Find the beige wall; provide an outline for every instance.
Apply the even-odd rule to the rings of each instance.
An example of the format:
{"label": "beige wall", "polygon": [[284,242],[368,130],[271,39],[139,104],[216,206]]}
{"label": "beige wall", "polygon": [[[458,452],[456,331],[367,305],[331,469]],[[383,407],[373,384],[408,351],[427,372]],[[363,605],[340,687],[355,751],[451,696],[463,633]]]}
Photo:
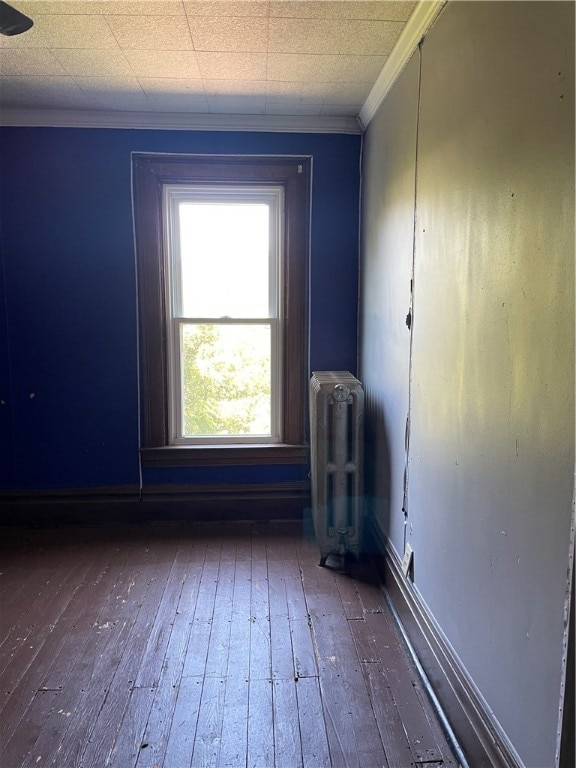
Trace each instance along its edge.
{"label": "beige wall", "polygon": [[[573,3],[503,2],[449,2],[371,123],[365,141],[361,324],[361,374],[367,391],[367,472],[377,518],[400,557],[404,546],[402,501],[405,419],[410,412],[407,537],[414,549],[414,585],[494,715],[495,722],[525,765],[541,768],[554,765],[560,687],[563,623],[574,472],[574,12]],[[414,251],[414,314],[411,365],[409,335],[405,324]]]}

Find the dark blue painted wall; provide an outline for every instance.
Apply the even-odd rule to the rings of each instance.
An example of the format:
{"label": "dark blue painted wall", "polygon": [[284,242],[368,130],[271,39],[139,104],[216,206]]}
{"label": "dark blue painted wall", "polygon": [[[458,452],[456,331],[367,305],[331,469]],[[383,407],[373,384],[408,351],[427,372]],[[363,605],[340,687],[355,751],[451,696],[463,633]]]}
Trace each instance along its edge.
{"label": "dark blue painted wall", "polygon": [[[61,488],[139,483],[136,295],[131,200],[131,151],[201,153],[294,154],[313,155],[313,192],[311,246],[311,369],[356,369],[359,161],[360,137],[344,135],[27,128],[0,128],[0,242],[4,281],[0,326],[0,412],[1,485],[6,488]],[[306,466],[278,466],[145,470],[144,480],[151,483],[270,482],[299,480],[307,476]]]}

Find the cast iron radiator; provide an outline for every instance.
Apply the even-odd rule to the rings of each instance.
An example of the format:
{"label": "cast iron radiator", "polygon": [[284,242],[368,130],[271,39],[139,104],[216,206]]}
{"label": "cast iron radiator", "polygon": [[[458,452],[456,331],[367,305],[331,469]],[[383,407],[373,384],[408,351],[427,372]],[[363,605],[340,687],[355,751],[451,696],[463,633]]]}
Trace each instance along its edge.
{"label": "cast iron radiator", "polygon": [[332,554],[338,555],[342,564],[348,552],[358,558],[360,553],[362,534],[364,393],[361,384],[351,373],[344,371],[322,371],[313,373],[310,382],[310,423],[312,512],[315,532],[320,551],[320,565],[325,565],[327,557]]}

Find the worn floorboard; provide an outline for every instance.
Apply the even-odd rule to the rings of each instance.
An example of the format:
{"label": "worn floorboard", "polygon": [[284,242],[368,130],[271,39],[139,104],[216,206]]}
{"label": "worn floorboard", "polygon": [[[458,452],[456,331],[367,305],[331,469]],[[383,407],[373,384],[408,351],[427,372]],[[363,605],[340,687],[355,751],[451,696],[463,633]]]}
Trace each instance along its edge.
{"label": "worn floorboard", "polygon": [[197,768],[396,768],[458,766],[380,591],[375,569],[361,562],[346,576],[318,566],[318,553],[309,529],[297,523],[244,524],[210,524],[51,530],[5,530],[0,540],[0,768]]}

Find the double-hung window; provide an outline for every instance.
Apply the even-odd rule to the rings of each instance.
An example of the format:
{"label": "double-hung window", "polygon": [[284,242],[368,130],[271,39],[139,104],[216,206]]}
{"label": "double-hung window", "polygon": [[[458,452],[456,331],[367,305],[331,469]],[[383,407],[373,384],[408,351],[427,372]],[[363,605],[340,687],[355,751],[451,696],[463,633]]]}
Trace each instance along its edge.
{"label": "double-hung window", "polygon": [[169,441],[175,444],[200,443],[277,443],[281,441],[282,369],[282,328],[283,318],[281,298],[283,199],[283,187],[175,185],[165,185],[164,190],[164,215],[166,238],[166,297],[169,371],[168,376],[171,405],[169,416]]}
{"label": "double-hung window", "polygon": [[304,438],[306,385],[308,374],[307,337],[307,292],[310,164],[309,158],[275,157],[150,155],[137,153],[133,158],[134,204],[139,301],[142,454],[146,463],[157,464],[276,462],[305,460]]}

